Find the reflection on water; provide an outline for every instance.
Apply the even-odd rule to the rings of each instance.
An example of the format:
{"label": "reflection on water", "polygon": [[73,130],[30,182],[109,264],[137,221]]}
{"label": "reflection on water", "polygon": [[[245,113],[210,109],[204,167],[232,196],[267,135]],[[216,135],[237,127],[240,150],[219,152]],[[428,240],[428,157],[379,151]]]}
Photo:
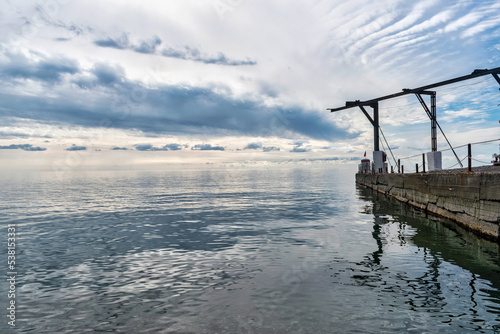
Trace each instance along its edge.
{"label": "reflection on water", "polygon": [[[409,208],[366,189],[355,187],[351,166],[307,166],[298,168],[210,169],[145,172],[110,172],[68,173],[61,179],[50,173],[28,177],[3,179],[0,207],[3,223],[17,224],[19,232],[19,332],[52,333],[94,332],[99,331],[170,333],[308,333],[441,332],[460,333],[470,331],[490,333],[500,324],[499,263],[498,244],[480,240],[451,224],[446,226]],[[1,286],[0,303],[5,304],[5,281]],[[0,328],[8,330],[5,321]],[[5,239],[6,228],[0,236]]]}

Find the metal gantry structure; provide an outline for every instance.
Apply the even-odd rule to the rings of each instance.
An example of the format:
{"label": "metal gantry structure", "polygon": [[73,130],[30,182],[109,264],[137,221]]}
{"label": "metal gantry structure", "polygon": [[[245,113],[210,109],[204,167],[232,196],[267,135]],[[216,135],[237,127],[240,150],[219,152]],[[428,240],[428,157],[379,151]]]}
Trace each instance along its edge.
{"label": "metal gantry structure", "polygon": [[[379,146],[379,101],[391,99],[411,94],[415,95],[421,104],[431,121],[431,148],[432,152],[437,152],[437,129],[438,127],[461,165],[461,162],[447,138],[442,129],[437,121],[436,106],[436,92],[429,89],[431,89],[487,75],[492,75],[500,86],[500,67],[492,69],[476,69],[470,74],[416,88],[412,89],[404,89],[400,92],[364,101],[357,100],[353,101],[347,101],[344,106],[336,108],[328,108],[331,112],[335,112],[355,107],[359,107],[370,122],[374,128],[374,151],[380,151]],[[422,95],[429,95],[431,100],[431,108],[428,107]],[[373,109],[373,118],[367,111],[364,107],[369,107]]]}

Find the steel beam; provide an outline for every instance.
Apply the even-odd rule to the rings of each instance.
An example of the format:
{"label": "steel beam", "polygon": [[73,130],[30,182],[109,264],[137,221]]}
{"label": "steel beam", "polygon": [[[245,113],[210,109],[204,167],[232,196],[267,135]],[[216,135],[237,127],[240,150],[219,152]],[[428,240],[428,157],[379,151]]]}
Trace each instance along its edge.
{"label": "steel beam", "polygon": [[[437,123],[436,104],[436,92],[432,91],[426,91],[425,92],[421,92],[415,94],[425,111],[431,120],[431,140],[432,152],[437,152],[437,131],[436,126],[439,127],[440,131],[450,147],[454,154],[457,160],[461,167],[463,167],[462,163],[438,122]],[[422,97],[421,94],[427,95],[431,95],[431,109],[429,109]]]}
{"label": "steel beam", "polygon": [[438,87],[447,85],[458,82],[475,78],[486,75],[492,74],[500,85],[500,79],[497,74],[500,74],[500,67],[498,67],[490,70],[486,69],[478,69],[474,70],[471,74],[447,80],[413,89],[405,89],[401,92],[396,93],[365,101],[358,100],[353,102],[346,102],[345,106],[337,108],[327,108],[327,110],[334,112],[347,109],[361,105],[366,106],[380,101],[394,98],[405,95],[419,93],[426,90]]}
{"label": "steel beam", "polygon": [[[358,106],[370,122],[372,125],[374,129],[374,151],[379,151],[379,141],[380,143],[379,136],[379,112],[378,103],[371,103],[373,104],[365,105],[358,105]],[[364,107],[364,106],[368,106],[372,108],[373,108],[373,117],[371,117]],[[347,102],[350,103],[356,103],[360,101],[356,101],[354,102]]]}
{"label": "steel beam", "polygon": [[494,77],[498,84],[500,84],[500,79],[498,75],[496,74],[498,73],[492,73],[493,78]]}
{"label": "steel beam", "polygon": [[374,131],[374,151],[379,151],[379,125],[379,109],[378,102],[370,106],[373,108],[373,115],[374,125],[373,123]]}
{"label": "steel beam", "polygon": [[[436,91],[425,91],[415,94],[431,121],[431,151],[436,153],[437,149],[437,126],[436,103]],[[430,95],[431,99],[431,107],[430,110],[420,94]]]}

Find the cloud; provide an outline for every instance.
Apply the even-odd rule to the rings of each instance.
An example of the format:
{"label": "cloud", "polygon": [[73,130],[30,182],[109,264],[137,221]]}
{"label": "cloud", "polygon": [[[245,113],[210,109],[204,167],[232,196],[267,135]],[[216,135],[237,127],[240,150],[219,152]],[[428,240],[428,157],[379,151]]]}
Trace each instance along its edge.
{"label": "cloud", "polygon": [[242,150],[261,150],[264,152],[280,151],[281,149],[278,147],[270,146],[268,147],[264,146],[260,143],[250,143]]}
{"label": "cloud", "polygon": [[[278,136],[287,137],[304,136],[316,139],[331,140],[338,138],[353,138],[357,133],[349,134],[346,130],[338,128],[323,110],[312,110],[296,106],[291,108],[282,106],[268,107],[260,98],[234,98],[231,91],[219,89],[219,86],[210,87],[182,86],[160,84],[150,88],[126,79],[122,67],[101,63],[97,63],[89,70],[93,77],[82,78],[75,74],[75,81],[81,80],[79,86],[83,89],[59,90],[55,89],[51,91],[50,99],[42,95],[38,96],[0,92],[1,107],[0,116],[5,116],[35,120],[41,122],[56,122],[88,127],[99,127],[105,119],[109,128],[134,129],[150,134],[180,134],[241,135],[273,137]],[[106,90],[99,89],[98,85],[106,85]]]}
{"label": "cloud", "polygon": [[138,45],[130,43],[127,33],[117,38],[113,38],[109,37],[104,39],[95,40],[94,44],[101,47],[118,49],[121,50],[130,50],[139,53],[145,54],[160,55],[164,57],[195,61],[207,64],[212,64],[230,66],[246,66],[257,65],[256,61],[248,59],[244,60],[233,60],[228,58],[221,51],[214,56],[202,52],[197,48],[186,46],[181,48],[165,47],[160,50],[160,46],[164,43],[157,35],[148,40],[141,40]]}
{"label": "cloud", "polygon": [[290,151],[290,152],[297,153],[301,153],[310,152],[310,149],[303,147],[296,147],[291,150]]}
{"label": "cloud", "polygon": [[68,74],[73,74],[78,73],[80,69],[77,61],[60,56],[49,57],[39,53],[34,54],[32,53],[30,58],[20,53],[6,52],[5,55],[8,60],[6,63],[0,63],[0,75],[5,78],[27,79],[31,79],[43,81],[50,83],[55,83],[60,81],[63,75]]}
{"label": "cloud", "polygon": [[244,149],[244,150],[253,149],[253,150],[258,149],[262,149],[262,144],[260,143],[251,143],[247,145]]}
{"label": "cloud", "polygon": [[47,148],[39,147],[34,147],[30,144],[10,144],[12,145],[4,146],[0,146],[0,150],[9,149],[21,149],[25,151],[45,151],[46,149]]}
{"label": "cloud", "polygon": [[104,63],[96,63],[93,67],[91,71],[97,78],[99,83],[104,85],[108,85],[115,82],[118,82],[125,76],[125,72],[122,66],[114,66]]}
{"label": "cloud", "polygon": [[278,151],[282,150],[278,147],[270,146],[272,147],[263,147],[263,152],[270,152],[274,151]]}
{"label": "cloud", "polygon": [[208,151],[224,151],[225,149],[224,147],[218,146],[213,146],[210,144],[198,144],[190,148],[193,150]]}
{"label": "cloud", "polygon": [[78,146],[74,144],[70,147],[65,149],[67,151],[80,151],[88,149],[84,146]]}
{"label": "cloud", "polygon": [[205,54],[201,52],[196,48],[191,48],[187,46],[182,49],[178,49],[170,48],[163,50],[161,54],[166,57],[176,58],[186,60],[190,60],[207,64],[213,64],[231,66],[237,66],[256,65],[257,62],[249,59],[243,60],[232,60],[227,58],[223,53],[219,52],[216,56],[212,56]]}
{"label": "cloud", "polygon": [[303,146],[306,142],[301,141],[297,141],[292,144],[296,146],[291,150],[288,152],[297,153],[303,153],[312,151],[308,148]]}
{"label": "cloud", "polygon": [[110,150],[128,150],[128,148],[124,147],[114,147]]}
{"label": "cloud", "polygon": [[155,54],[157,50],[157,47],[162,44],[162,42],[160,38],[156,36],[150,40],[146,40],[141,42],[139,46],[133,47],[133,50],[139,53],[150,54]]}
{"label": "cloud", "polygon": [[114,39],[109,37],[104,39],[94,40],[94,44],[101,47],[119,49],[127,49],[130,47],[128,37],[126,34],[121,35],[123,36]]}
{"label": "cloud", "polygon": [[182,150],[183,147],[184,146],[179,144],[173,143],[169,144],[168,144],[163,147],[165,148],[169,148],[167,149],[173,151]]}
{"label": "cloud", "polygon": [[136,150],[143,151],[173,151],[182,150],[183,145],[172,143],[173,144],[169,144],[162,146],[164,147],[155,147],[151,144],[139,144],[135,145]]}

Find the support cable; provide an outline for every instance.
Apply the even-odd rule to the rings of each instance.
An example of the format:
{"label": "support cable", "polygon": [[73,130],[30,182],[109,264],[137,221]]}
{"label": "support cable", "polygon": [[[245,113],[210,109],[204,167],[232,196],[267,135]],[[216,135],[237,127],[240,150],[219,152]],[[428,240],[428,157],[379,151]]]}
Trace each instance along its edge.
{"label": "support cable", "polygon": [[422,97],[419,93],[415,94],[428,116],[431,120],[433,122],[438,126],[443,136],[446,140],[448,144],[453,152],[457,160],[461,167],[463,167],[463,166],[459,158],[448,139],[445,134],[443,130],[437,120],[432,114]]}
{"label": "support cable", "polygon": [[[475,145],[493,142],[498,141],[500,141],[500,138],[496,139],[472,143],[470,143],[471,145]],[[438,150],[442,152],[446,151],[449,151],[453,149],[457,149],[465,147],[467,147],[469,144],[463,144],[465,145],[454,146],[456,147],[446,149]],[[421,153],[419,154],[407,157],[401,158],[399,159],[402,160],[409,159],[421,156]],[[463,159],[462,160],[463,162]]]}
{"label": "support cable", "polygon": [[[446,168],[443,169],[447,170],[445,169],[449,169],[453,168],[459,164],[460,163],[456,163],[456,164]],[[465,156],[461,161],[461,162],[468,158],[468,156]]]}
{"label": "support cable", "polygon": [[390,152],[393,159],[395,163],[395,166],[399,165],[397,163],[397,162],[396,158],[395,158],[393,153],[389,145],[383,132],[381,127],[379,125],[380,134],[381,132],[383,139],[384,137],[384,140],[387,145],[388,149]]}
{"label": "support cable", "polygon": [[437,121],[438,120],[435,120],[436,124],[440,130],[447,142],[450,147],[450,148],[453,152],[461,167],[463,167],[463,165],[455,151],[445,134],[440,125]]}
{"label": "support cable", "polygon": [[[490,140],[479,142],[471,143],[471,145],[474,145],[488,143],[496,141],[500,141],[500,138],[496,139]],[[465,145],[462,145],[454,147],[456,149],[468,146],[468,144],[463,144]],[[440,150],[443,151],[448,151],[451,149],[443,149],[445,150]]]}

